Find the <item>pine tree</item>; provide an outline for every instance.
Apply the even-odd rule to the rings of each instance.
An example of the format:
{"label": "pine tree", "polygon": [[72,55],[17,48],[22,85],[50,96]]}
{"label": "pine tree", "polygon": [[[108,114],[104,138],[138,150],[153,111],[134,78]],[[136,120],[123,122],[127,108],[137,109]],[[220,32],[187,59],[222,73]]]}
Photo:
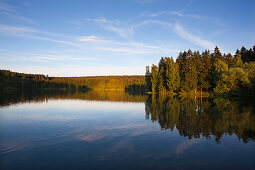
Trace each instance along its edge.
{"label": "pine tree", "polygon": [[155,94],[157,93],[157,89],[158,79],[158,67],[157,66],[153,64],[151,68],[151,83],[152,93]]}
{"label": "pine tree", "polygon": [[212,88],[216,87],[216,86],[218,79],[217,72],[215,68],[215,64],[217,60],[223,58],[221,53],[218,47],[216,45],[214,52],[211,56],[211,74],[210,72],[211,76],[211,86]]}
{"label": "pine tree", "polygon": [[209,74],[211,69],[210,60],[210,55],[208,50],[206,50],[206,51],[202,53],[201,60],[201,62],[199,66],[198,65],[199,69],[198,76],[199,80],[198,85],[200,89],[201,93],[202,96],[202,92],[204,88],[205,89],[208,90],[210,87],[210,74]]}
{"label": "pine tree", "polygon": [[170,58],[166,58],[166,78],[167,90],[171,92],[172,94],[175,90],[176,91],[179,89],[180,83],[179,68],[178,64],[174,62],[173,58],[172,57]]}
{"label": "pine tree", "polygon": [[241,58],[241,55],[240,54],[236,54],[233,59],[232,62],[233,63],[229,66],[232,68],[236,68],[238,67],[242,68],[243,66],[243,62]]}
{"label": "pine tree", "polygon": [[166,93],[166,59],[162,57],[161,58],[161,59],[158,65],[159,70],[158,71],[158,89],[159,93]]}

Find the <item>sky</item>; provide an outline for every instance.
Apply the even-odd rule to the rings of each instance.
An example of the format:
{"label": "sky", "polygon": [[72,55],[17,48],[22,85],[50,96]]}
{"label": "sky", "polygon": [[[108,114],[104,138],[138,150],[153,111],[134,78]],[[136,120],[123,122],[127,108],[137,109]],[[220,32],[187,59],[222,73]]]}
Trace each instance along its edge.
{"label": "sky", "polygon": [[208,48],[212,52],[217,45],[221,52],[234,54],[237,48],[245,47],[250,48],[255,45],[255,0],[249,0],[182,0],[68,0],[0,0],[0,68],[18,72],[42,74],[52,76],[87,76],[110,75],[144,75],[146,65],[158,64],[160,57],[171,57],[176,58],[180,52],[189,49],[203,51]]}

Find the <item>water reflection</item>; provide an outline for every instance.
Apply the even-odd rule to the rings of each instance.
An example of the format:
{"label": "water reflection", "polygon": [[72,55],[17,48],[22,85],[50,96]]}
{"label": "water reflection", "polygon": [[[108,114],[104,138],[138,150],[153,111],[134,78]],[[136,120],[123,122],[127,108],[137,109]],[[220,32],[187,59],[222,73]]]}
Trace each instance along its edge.
{"label": "water reflection", "polygon": [[87,92],[83,92],[66,90],[40,90],[24,91],[20,90],[22,91],[2,92],[1,91],[0,100],[0,105],[3,106],[7,106],[11,104],[21,103],[26,102],[43,102],[48,100],[49,99],[78,99],[82,100],[101,101],[112,101],[131,102],[143,102],[145,101],[147,97],[146,95],[125,93],[127,92],[120,90],[99,90],[95,91],[91,90]]}
{"label": "water reflection", "polygon": [[62,91],[46,92],[37,92],[1,95],[0,120],[0,169],[202,169],[231,169],[235,168],[242,169],[254,169],[255,146],[254,141],[255,122],[254,117],[254,106],[246,101],[231,101],[224,99],[213,99],[193,100],[142,95],[129,94],[122,91],[91,91],[84,93]]}
{"label": "water reflection", "polygon": [[156,121],[161,125],[161,129],[169,129],[173,132],[174,128],[178,129],[180,136],[188,137],[189,139],[196,138],[204,137],[210,139],[212,135],[215,136],[215,141],[220,142],[221,137],[226,134],[231,135],[235,134],[240,139],[246,144],[249,140],[255,140],[255,113],[254,106],[247,101],[241,103],[237,101],[232,101],[231,103],[228,99],[220,98],[199,100],[189,99],[181,100],[177,98],[167,98],[163,96],[158,97],[156,96],[150,96],[147,100],[145,105],[146,115],[146,119],[151,119],[152,123]]}
{"label": "water reflection", "polygon": [[[249,100],[230,100],[225,98],[201,99],[182,99],[162,96],[134,94],[127,93],[124,91],[105,90],[99,91],[90,91],[83,93],[75,91],[38,90],[36,91],[31,91],[27,92],[21,91],[8,93],[4,93],[0,97],[0,104],[3,106],[19,103],[34,102],[46,102],[50,99],[77,99],[89,101],[132,102],[145,102],[145,117],[153,122],[158,122],[162,130],[169,129],[172,131],[176,128],[181,136],[187,137],[188,139],[204,137],[210,139],[213,135],[216,141],[220,142],[221,137],[226,134],[229,135],[236,135],[245,143],[255,139],[255,109],[253,101]],[[126,110],[131,107],[135,107],[135,105],[127,105],[119,106],[122,108],[116,108],[117,105],[108,103],[101,103],[101,108],[112,108]],[[60,104],[64,106],[73,105],[71,109],[76,108],[84,108],[80,106],[76,106],[70,101],[66,101],[64,105],[62,100],[62,103],[56,102],[51,102],[53,108]],[[98,104],[89,103],[85,108],[92,110],[97,107]],[[38,117],[43,115],[35,115],[32,116]],[[72,114],[70,118],[75,117]],[[40,107],[35,105],[32,107]],[[52,117],[57,117],[57,114]]]}

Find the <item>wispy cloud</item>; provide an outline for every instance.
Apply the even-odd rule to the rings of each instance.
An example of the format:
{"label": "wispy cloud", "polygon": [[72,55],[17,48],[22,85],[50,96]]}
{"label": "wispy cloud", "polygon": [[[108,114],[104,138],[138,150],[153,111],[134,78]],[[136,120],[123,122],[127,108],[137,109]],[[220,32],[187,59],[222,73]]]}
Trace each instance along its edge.
{"label": "wispy cloud", "polygon": [[[71,41],[60,39],[54,38],[54,36],[65,38],[69,36],[62,36],[58,34],[51,33],[40,31],[31,27],[20,27],[16,26],[2,25],[0,23],[0,34],[11,36],[14,36],[28,38],[42,40],[47,41],[64,44],[79,47],[79,44],[77,44]],[[52,36],[51,38],[48,36]]]}
{"label": "wispy cloud", "polygon": [[206,49],[210,49],[210,50],[214,49],[215,45],[213,42],[206,40],[205,40],[198,36],[192,34],[185,30],[181,25],[177,24],[175,24],[174,28],[177,34],[183,38],[189,41],[194,44],[204,48]]}
{"label": "wispy cloud", "polygon": [[[94,35],[77,37],[73,36],[62,36],[58,34],[50,33],[38,30],[31,27],[20,27],[4,25],[0,25],[0,34],[34,39],[46,41],[63,44],[70,45],[74,47],[77,47],[83,50],[88,50],[105,51],[119,53],[126,53],[126,55],[131,54],[153,54],[166,52],[168,54],[174,50],[169,48],[161,46],[150,45],[139,42],[133,41],[120,41],[102,38]],[[147,21],[143,24],[151,22],[156,22],[154,21]]]}
{"label": "wispy cloud", "polygon": [[207,17],[201,15],[195,14],[188,14],[185,12],[188,7],[190,7],[190,6],[194,1],[195,0],[190,0],[185,7],[179,10],[171,11],[162,11],[148,15],[151,17],[158,17],[162,15],[173,15],[179,17],[183,17],[190,18],[194,19],[203,20],[207,19]]}
{"label": "wispy cloud", "polygon": [[183,11],[184,12],[189,6],[190,8],[190,6],[194,1],[195,0],[190,0],[187,4],[181,11]]}
{"label": "wispy cloud", "polygon": [[106,18],[102,18],[103,17],[99,18],[89,18],[85,19],[85,21],[90,22],[94,22],[100,24],[101,27],[107,30],[115,33],[120,36],[124,38],[128,38],[133,35],[133,30],[128,26],[126,22],[122,22],[118,20],[107,20]]}
{"label": "wispy cloud", "polygon": [[106,43],[107,41],[94,35],[90,35],[92,36],[87,36],[79,37],[78,40],[82,42],[95,43]]}
{"label": "wispy cloud", "polygon": [[10,19],[11,19],[25,23],[34,24],[37,22],[32,19],[27,17],[22,16],[16,7],[5,3],[0,3],[0,16],[7,17]]}
{"label": "wispy cloud", "polygon": [[97,18],[93,19],[89,18],[85,21],[94,22],[100,24],[101,27],[107,30],[115,33],[121,37],[122,37],[126,39],[131,39],[134,34],[135,30],[136,29],[143,26],[155,24],[155,25],[166,26],[171,26],[171,23],[163,21],[158,20],[144,19],[136,23],[129,23],[132,21],[131,19],[126,21],[122,22],[118,20],[108,20],[104,18]]}
{"label": "wispy cloud", "polygon": [[162,11],[148,15],[151,17],[158,17],[162,15],[173,15],[178,17],[182,17],[195,19],[200,20],[205,20],[208,18],[205,16],[203,16],[195,14],[187,14],[182,11]]}
{"label": "wispy cloud", "polygon": [[0,10],[4,11],[15,12],[16,12],[16,7],[13,6],[2,2],[0,2]]}
{"label": "wispy cloud", "polygon": [[181,17],[184,15],[179,11],[162,11],[160,12],[155,13],[148,15],[151,17],[157,17],[161,15],[175,15]]}
{"label": "wispy cloud", "polygon": [[124,28],[113,26],[105,26],[104,28],[115,33],[124,38],[130,38],[128,37],[133,36],[133,30],[130,28]]}
{"label": "wispy cloud", "polygon": [[69,55],[57,54],[47,54],[39,53],[41,54],[35,53],[21,53],[17,54],[7,53],[1,53],[0,56],[1,59],[2,57],[2,61],[21,61],[38,62],[53,62],[55,61],[60,62],[77,61],[99,61],[102,60],[98,58],[78,57],[74,57]]}
{"label": "wispy cloud", "polygon": [[143,20],[143,21],[135,25],[131,26],[131,28],[133,31],[137,28],[147,25],[151,25],[166,26],[167,28],[167,29],[173,25],[169,22],[162,21],[158,20]]}
{"label": "wispy cloud", "polygon": [[159,52],[163,52],[170,53],[168,52],[174,49],[172,49],[160,46],[150,45],[138,42],[130,41],[124,41],[124,42],[113,40],[104,39],[93,35],[94,36],[84,36],[79,38],[79,42],[80,41],[86,44],[84,45],[89,45],[96,50],[104,51],[119,52],[125,53],[128,54],[154,54]]}
{"label": "wispy cloud", "polygon": [[23,27],[25,26],[20,27],[14,26],[4,25],[0,24],[0,33],[1,33],[9,35],[15,35],[13,36],[17,35],[15,36],[21,35],[25,33],[33,33],[37,32],[36,30],[30,27]]}
{"label": "wispy cloud", "polygon": [[34,20],[26,17],[17,15],[12,13],[1,11],[0,10],[0,15],[3,16],[7,16],[8,18],[17,20],[23,22],[34,24],[36,23]]}
{"label": "wispy cloud", "polygon": [[86,18],[85,21],[93,22],[102,23],[113,23],[117,24],[120,22],[118,20],[112,21],[108,20],[104,18],[100,17],[101,18]]}

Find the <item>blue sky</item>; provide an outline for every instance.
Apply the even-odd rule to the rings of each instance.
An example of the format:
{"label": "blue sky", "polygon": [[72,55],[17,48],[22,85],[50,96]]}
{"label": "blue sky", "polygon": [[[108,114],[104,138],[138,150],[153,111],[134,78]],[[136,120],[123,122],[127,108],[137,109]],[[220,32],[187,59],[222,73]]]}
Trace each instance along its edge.
{"label": "blue sky", "polygon": [[242,46],[250,48],[255,44],[255,0],[227,0],[183,0],[107,0],[67,0],[41,0],[0,0],[0,69],[7,69],[18,72],[47,74],[51,76],[80,76],[103,75],[144,75],[146,65],[157,64],[161,56],[167,56],[176,58],[179,52],[190,49],[202,51],[206,49],[213,50],[216,45],[225,53],[234,53],[236,49]]}

